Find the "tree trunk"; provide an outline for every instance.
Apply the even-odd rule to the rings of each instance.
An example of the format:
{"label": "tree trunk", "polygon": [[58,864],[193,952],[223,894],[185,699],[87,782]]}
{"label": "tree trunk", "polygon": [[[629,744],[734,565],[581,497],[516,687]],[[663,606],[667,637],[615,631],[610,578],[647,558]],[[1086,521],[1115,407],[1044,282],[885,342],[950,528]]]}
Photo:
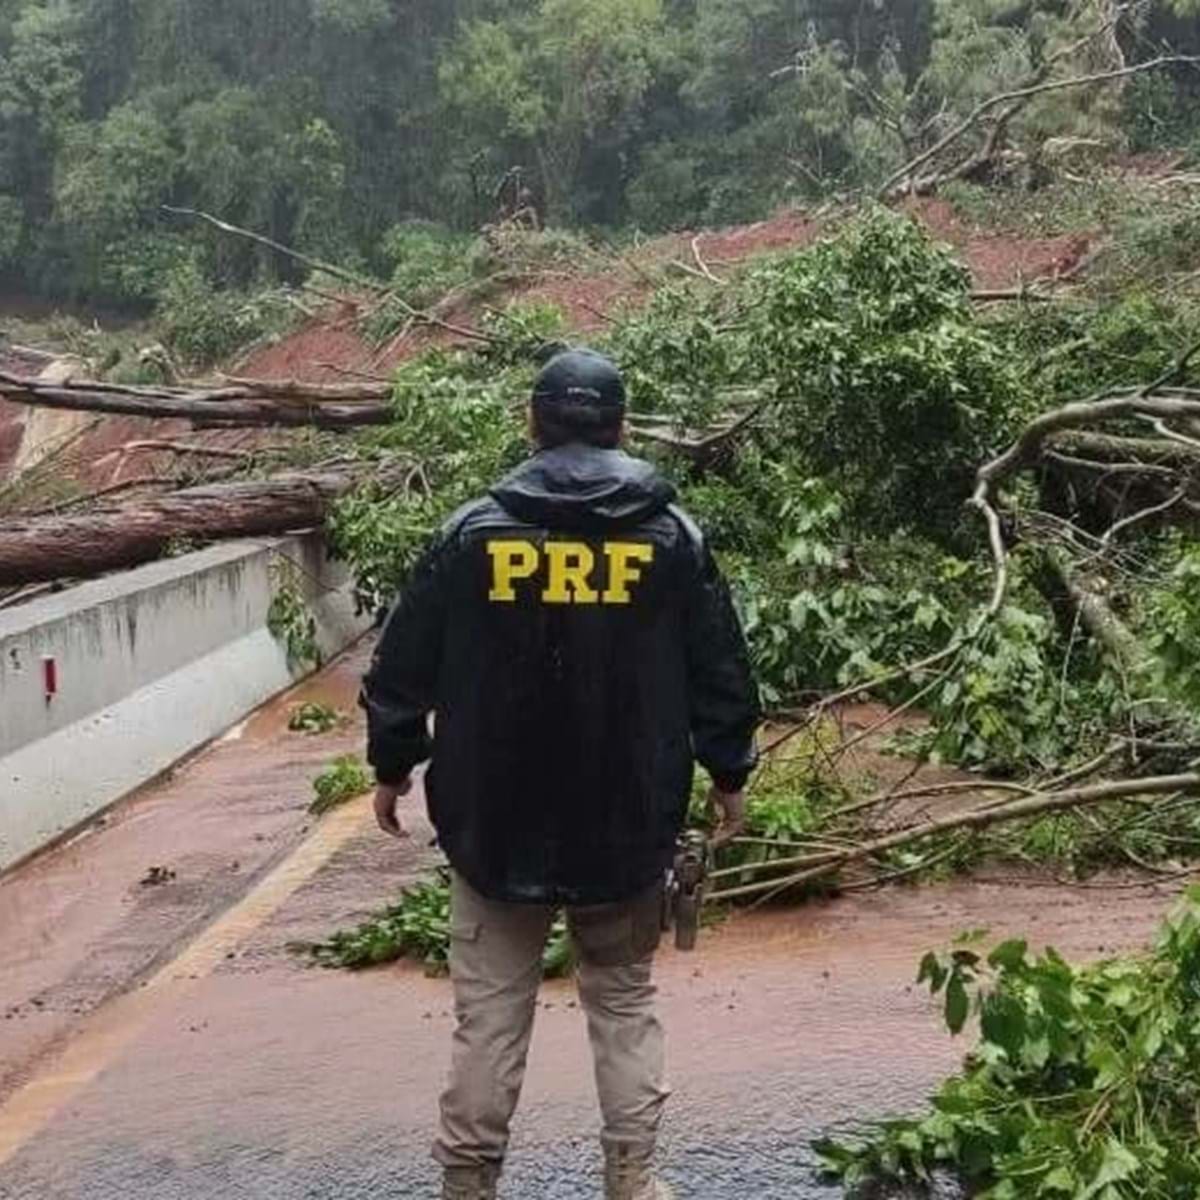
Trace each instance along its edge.
{"label": "tree trunk", "polygon": [[1069,600],[1085,630],[1099,643],[1110,662],[1125,680],[1152,687],[1154,661],[1152,655],[1114,611],[1096,583],[1080,573],[1064,554],[1051,549],[1046,552],[1046,561],[1063,592]]}
{"label": "tree trunk", "polygon": [[1132,463],[1187,472],[1200,470],[1200,443],[1164,438],[1145,438],[1110,434],[1088,430],[1072,430],[1053,434],[1045,443],[1046,449],[1059,452],[1090,461],[1119,464]]}
{"label": "tree trunk", "polygon": [[242,427],[311,427],[334,430],[388,424],[393,416],[386,397],[391,388],[372,385],[315,385],[238,381],[231,386],[189,390],[170,388],[130,388],[96,382],[68,382],[60,384],[0,373],[0,396],[12,401],[36,407],[154,418],[184,418],[199,426]]}
{"label": "tree trunk", "polygon": [[362,470],[343,469],[289,474],[262,481],[249,481],[199,487],[156,498],[70,516],[9,520],[0,525],[0,586],[15,586],[67,578],[84,578],[162,558],[172,542],[182,539],[214,540],[246,536],[277,535],[322,524],[334,501],[347,492],[362,478]]}

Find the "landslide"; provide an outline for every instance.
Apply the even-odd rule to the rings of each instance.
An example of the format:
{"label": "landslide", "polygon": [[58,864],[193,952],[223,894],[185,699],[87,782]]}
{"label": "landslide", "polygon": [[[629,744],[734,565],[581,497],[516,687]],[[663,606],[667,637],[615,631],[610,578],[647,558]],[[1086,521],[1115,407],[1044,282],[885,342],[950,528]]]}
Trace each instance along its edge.
{"label": "landslide", "polygon": [[[328,303],[293,331],[268,344],[251,348],[228,367],[231,373],[262,379],[336,383],[363,376],[386,376],[392,368],[432,346],[460,344],[465,338],[455,330],[477,329],[485,312],[513,302],[551,304],[563,312],[567,326],[583,338],[605,328],[612,314],[645,302],[665,271],[709,271],[718,277],[756,258],[808,246],[834,225],[834,217],[789,209],[758,223],[695,233],[688,231],[657,238],[627,252],[597,252],[578,264],[503,274],[481,295],[448,296],[434,308],[442,325],[405,328],[378,344],[362,330],[373,300],[349,295]],[[160,454],[126,452],[128,445],[187,437],[191,444],[248,451],[265,440],[259,431],[193,433],[186,422],[39,412],[0,398],[0,486],[53,451],[56,479],[88,493],[131,485],[169,464]],[[968,263],[981,291],[1017,288],[1034,280],[1058,278],[1075,270],[1088,254],[1096,236],[1090,232],[1036,237],[982,228],[963,220],[947,201],[921,198],[906,205],[909,212]],[[34,348],[0,344],[0,372],[36,376],[59,356],[54,347]]]}

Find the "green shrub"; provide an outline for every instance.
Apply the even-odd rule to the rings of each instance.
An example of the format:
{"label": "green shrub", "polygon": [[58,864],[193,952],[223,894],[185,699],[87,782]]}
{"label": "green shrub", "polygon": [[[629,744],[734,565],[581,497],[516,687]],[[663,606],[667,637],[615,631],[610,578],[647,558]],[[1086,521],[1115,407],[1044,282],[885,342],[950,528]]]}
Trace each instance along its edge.
{"label": "green shrub", "polygon": [[425,307],[469,278],[470,239],[430,222],[410,221],[392,227],[381,241],[380,256],[388,271],[390,284],[399,296],[415,307]]}
{"label": "green shrub", "polygon": [[687,428],[705,428],[729,407],[731,391],[739,389],[771,411],[757,428],[774,458],[794,455],[843,495],[847,516],[883,533],[906,527],[943,538],[959,526],[975,468],[990,449],[1007,438],[1022,415],[1022,397],[1010,358],[980,324],[969,301],[969,273],[912,221],[875,209],[820,244],[753,268],[734,287],[697,294],[682,288],[664,289],[645,312],[623,324],[614,338],[614,350],[626,370],[639,407],[676,416]]}
{"label": "green shrub", "polygon": [[282,331],[292,320],[273,292],[250,294],[216,288],[193,261],[186,261],[169,271],[157,294],[156,320],[163,340],[182,360],[197,366],[212,364],[228,357],[268,333]]}

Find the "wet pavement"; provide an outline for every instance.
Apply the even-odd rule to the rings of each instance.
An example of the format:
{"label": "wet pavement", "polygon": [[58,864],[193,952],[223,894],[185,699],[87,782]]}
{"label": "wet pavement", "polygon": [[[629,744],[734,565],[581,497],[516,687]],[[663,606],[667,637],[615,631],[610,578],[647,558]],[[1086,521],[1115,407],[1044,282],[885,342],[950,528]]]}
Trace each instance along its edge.
{"label": "wet pavement", "polygon": [[[431,859],[428,828],[415,816],[411,841],[396,845],[376,833],[361,800],[314,825],[305,812],[311,778],[328,758],[358,747],[358,726],[316,739],[285,732],[291,697],[121,806],[94,830],[0,881],[0,1193],[3,1200],[373,1200],[434,1195],[435,1172],[427,1154],[452,1028],[448,985],[405,963],[360,975],[314,969],[288,947],[352,923],[421,872]],[[809,1139],[917,1105],[967,1048],[942,1035],[931,1000],[911,983],[918,956],[968,927],[1020,933],[1083,957],[1142,945],[1168,902],[1167,892],[957,884],[928,890],[900,889],[787,911],[744,914],[705,934],[698,956],[664,955],[659,972],[675,1090],[665,1147],[666,1174],[694,1199],[836,1197],[814,1177]],[[584,1026],[569,982],[546,985],[503,1196],[563,1200],[599,1196],[596,1114]],[[350,710],[362,648],[304,690]],[[176,872],[161,887],[142,884],[151,866]]]}

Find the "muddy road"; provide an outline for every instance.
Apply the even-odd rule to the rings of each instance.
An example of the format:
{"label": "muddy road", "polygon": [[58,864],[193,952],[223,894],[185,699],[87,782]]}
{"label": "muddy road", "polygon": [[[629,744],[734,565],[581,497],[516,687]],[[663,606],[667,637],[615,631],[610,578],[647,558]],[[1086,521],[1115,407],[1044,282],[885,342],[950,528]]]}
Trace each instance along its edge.
{"label": "muddy road", "polygon": [[[330,757],[359,748],[359,726],[316,738],[286,732],[287,710],[299,698],[328,700],[349,711],[366,650],[360,648],[296,694],[274,704],[75,839],[0,881],[0,1197],[7,1200],[367,1200],[434,1195],[435,1172],[427,1152],[452,1029],[448,985],[404,964],[361,975],[313,969],[289,947],[357,920],[427,868],[433,856],[423,818],[413,816],[414,838],[400,846],[375,833],[365,801],[313,823],[306,813],[311,779]],[[1143,945],[1171,893],[958,884],[924,891],[896,890],[785,912],[744,914],[705,934],[697,956],[664,955],[659,974],[676,1087],[665,1148],[667,1175],[694,1199],[836,1197],[813,1176],[809,1138],[917,1105],[966,1049],[942,1035],[929,998],[911,984],[918,956],[967,927],[1023,934],[1083,958]],[[599,1195],[596,1116],[584,1026],[569,982],[545,987],[504,1196],[565,1200]]]}

